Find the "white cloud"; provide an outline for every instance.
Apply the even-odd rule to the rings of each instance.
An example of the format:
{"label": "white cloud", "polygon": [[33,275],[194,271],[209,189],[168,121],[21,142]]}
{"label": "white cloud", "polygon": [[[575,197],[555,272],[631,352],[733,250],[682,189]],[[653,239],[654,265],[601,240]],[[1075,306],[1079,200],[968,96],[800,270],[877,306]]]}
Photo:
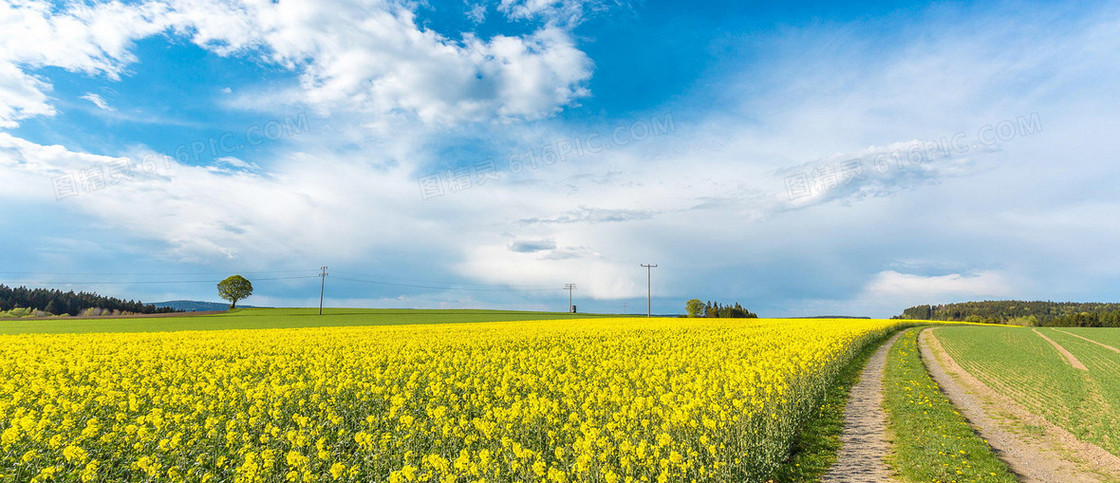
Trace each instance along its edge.
{"label": "white cloud", "polygon": [[111,107],[100,95],[92,93],[86,93],[85,95],[81,96],[81,98],[89,101],[95,105],[99,108],[103,110],[110,111],[115,111],[115,108]]}
{"label": "white cloud", "polygon": [[871,197],[886,196],[925,184],[941,182],[946,179],[974,174],[977,170],[975,159],[996,150],[982,145],[956,147],[945,137],[944,142],[915,140],[891,143],[884,146],[873,146],[851,152],[831,154],[825,158],[779,170],[783,178],[789,208],[800,208],[840,200],[849,202]]}
{"label": "white cloud", "polygon": [[472,5],[468,4],[468,8],[466,14],[467,17],[477,24],[485,21],[488,8],[486,2],[480,2]]}
{"label": "white cloud", "polygon": [[164,9],[158,4],[126,5],[116,2],[87,5],[71,3],[57,10],[50,2],[18,1],[0,3],[0,127],[15,127],[21,119],[37,116],[49,116],[55,113],[46,93],[52,89],[49,81],[30,73],[35,69],[52,66],[90,75],[103,75],[110,79],[118,79],[123,70],[136,59],[130,50],[134,41],[161,31],[166,27],[157,20]]}
{"label": "white cloud", "polygon": [[134,40],[162,31],[165,26],[159,19],[166,9],[158,3],[127,5],[117,2],[100,3],[89,5],[70,3],[58,10],[50,2],[20,1],[0,5],[0,61],[36,68],[47,66],[54,66],[91,75],[101,74],[115,80],[125,67],[136,60],[131,51]]}
{"label": "white cloud", "polygon": [[1032,299],[1031,288],[1022,283],[1021,277],[1012,276],[1007,270],[988,270],[940,275],[925,275],[885,270],[870,276],[863,285],[850,293],[830,298],[816,299],[807,297],[795,304],[782,309],[786,314],[795,316],[818,315],[844,315],[867,316],[883,318],[900,314],[905,308],[920,305],[984,300],[1021,299]]}
{"label": "white cloud", "polygon": [[[42,146],[0,131],[0,178],[11,184],[0,196],[14,201],[51,203],[58,209],[83,215],[92,224],[109,228],[131,239],[156,242],[162,248],[151,255],[171,261],[209,263],[235,260],[246,265],[275,263],[280,260],[307,259],[359,260],[378,249],[407,247],[431,255],[450,252],[458,242],[447,234],[457,231],[468,237],[477,236],[479,227],[469,220],[470,206],[442,207],[422,201],[410,169],[402,167],[371,168],[368,160],[327,152],[294,152],[272,162],[266,170],[239,158],[225,157],[218,160],[219,166],[190,166],[141,147],[119,158],[75,152],[62,146]],[[76,195],[56,201],[52,185],[53,177],[73,175],[81,182],[87,171],[98,176],[112,165],[120,178],[91,188],[80,184]],[[448,216],[457,222],[435,223],[441,216]]]}
{"label": "white cloud", "polygon": [[0,61],[0,128],[12,128],[18,126],[18,120],[36,116],[49,116],[54,114],[55,110],[48,102],[46,93],[51,87],[49,83],[43,80],[25,73],[13,64]]}
{"label": "white cloud", "polygon": [[879,272],[865,287],[865,299],[887,299],[897,301],[908,299],[916,303],[950,299],[978,299],[1008,296],[1014,292],[1012,283],[1001,273],[994,271],[984,271],[968,274],[955,274],[928,276],[901,273],[891,270]]}
{"label": "white cloud", "polygon": [[0,4],[0,127],[12,127],[22,118],[54,114],[45,93],[50,84],[28,72],[48,65],[116,80],[136,58],[131,49],[135,40],[169,30],[221,55],[252,57],[290,69],[299,74],[300,90],[285,93],[286,101],[309,105],[324,111],[348,111],[378,115],[406,111],[429,123],[545,118],[589,94],[585,85],[591,75],[592,61],[577,47],[569,30],[548,24],[531,33],[516,36],[496,35],[485,40],[466,32],[460,42],[418,25],[414,13],[400,4],[375,0],[328,4],[309,0],[284,2],[196,0],[173,0],[138,4],[102,3],[90,5],[70,4],[58,12],[47,2],[24,2]]}
{"label": "white cloud", "polygon": [[79,184],[83,182],[80,178],[82,169],[99,169],[128,160],[126,158],[106,156],[71,151],[60,145],[41,145],[27,141],[4,132],[0,132],[0,178],[5,180],[5,189],[0,192],[0,196],[15,200],[26,200],[42,202],[55,201],[58,195],[55,190],[55,179],[59,177],[75,176],[73,181]]}
{"label": "white cloud", "polygon": [[414,12],[393,3],[374,1],[325,4],[317,1],[233,4],[209,1],[175,1],[167,18],[179,33],[190,36],[194,42],[223,55],[249,55],[254,51],[272,62],[300,72],[299,101],[326,111],[348,110],[376,114],[409,111],[426,122],[449,123],[503,119],[535,119],[549,116],[588,93],[584,85],[591,75],[592,61],[577,47],[569,31],[551,25],[521,36],[496,35],[486,40],[466,32],[459,42],[417,25]]}
{"label": "white cloud", "polygon": [[[558,287],[562,283],[578,280],[579,295],[599,299],[614,299],[637,296],[645,293],[644,274],[638,272],[636,263],[630,263],[624,258],[606,256],[592,252],[569,256],[560,256],[567,251],[551,249],[538,252],[517,252],[499,243],[485,245],[473,244],[465,248],[463,260],[457,267],[458,274],[487,283],[525,287]],[[588,239],[582,234],[569,232],[565,234],[568,239]],[[472,238],[483,239],[476,233]]]}
{"label": "white cloud", "polygon": [[508,18],[514,20],[532,20],[541,19],[551,24],[562,25],[575,25],[585,20],[588,15],[615,7],[621,6],[625,2],[600,0],[500,0],[497,6],[497,10],[503,13]]}

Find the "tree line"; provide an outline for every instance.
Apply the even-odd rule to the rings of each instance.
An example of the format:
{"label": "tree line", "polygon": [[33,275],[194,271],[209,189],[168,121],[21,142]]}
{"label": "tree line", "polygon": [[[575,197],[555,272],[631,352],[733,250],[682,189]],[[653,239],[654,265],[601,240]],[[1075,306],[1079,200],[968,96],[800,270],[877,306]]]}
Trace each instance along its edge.
{"label": "tree line", "polygon": [[1092,312],[1085,312],[1058,317],[1047,322],[1046,326],[1057,327],[1120,327],[1120,310],[1112,310],[1114,311]]}
{"label": "tree line", "polygon": [[991,301],[969,302],[935,305],[919,305],[905,309],[896,319],[907,319],[976,322],[1033,326],[1096,327],[1120,327],[1120,303],[1087,303],[1040,301]]}
{"label": "tree line", "polygon": [[169,307],[158,307],[132,300],[127,301],[111,297],[105,297],[89,292],[65,292],[55,289],[36,288],[32,289],[23,286],[15,288],[0,284],[0,311],[9,311],[20,308],[44,312],[54,315],[65,315],[76,316],[90,309],[94,309],[98,312],[114,312],[120,314],[145,314],[177,312]]}
{"label": "tree line", "polygon": [[722,305],[718,302],[713,303],[712,301],[703,302],[698,299],[692,299],[686,302],[686,312],[688,317],[721,318],[757,318],[757,314],[751,312],[744,308],[738,303],[731,305]]}

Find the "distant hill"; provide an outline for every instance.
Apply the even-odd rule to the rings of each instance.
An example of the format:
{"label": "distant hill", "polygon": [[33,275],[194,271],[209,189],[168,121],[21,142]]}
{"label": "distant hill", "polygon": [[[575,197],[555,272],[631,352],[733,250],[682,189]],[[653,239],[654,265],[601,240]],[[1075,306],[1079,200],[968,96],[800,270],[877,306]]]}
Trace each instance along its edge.
{"label": "distant hill", "polygon": [[[169,307],[176,310],[181,310],[190,312],[207,311],[220,311],[227,310],[230,304],[226,303],[181,300],[174,300],[176,301],[156,302],[150,304],[159,307]],[[248,305],[239,305],[238,308],[261,308]]]}

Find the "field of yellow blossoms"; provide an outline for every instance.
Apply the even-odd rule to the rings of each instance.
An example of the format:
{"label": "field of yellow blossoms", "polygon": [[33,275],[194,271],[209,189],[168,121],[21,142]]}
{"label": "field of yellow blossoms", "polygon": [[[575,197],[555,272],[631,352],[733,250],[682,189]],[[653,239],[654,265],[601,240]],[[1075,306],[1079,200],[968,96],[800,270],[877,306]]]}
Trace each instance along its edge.
{"label": "field of yellow blossoms", "polygon": [[647,319],[641,318],[396,326],[108,334],[0,336],[0,481],[235,481],[239,482],[478,481],[754,481],[765,479],[784,457],[797,427],[810,415],[830,378],[865,344],[884,335],[895,322],[879,320],[813,320]]}

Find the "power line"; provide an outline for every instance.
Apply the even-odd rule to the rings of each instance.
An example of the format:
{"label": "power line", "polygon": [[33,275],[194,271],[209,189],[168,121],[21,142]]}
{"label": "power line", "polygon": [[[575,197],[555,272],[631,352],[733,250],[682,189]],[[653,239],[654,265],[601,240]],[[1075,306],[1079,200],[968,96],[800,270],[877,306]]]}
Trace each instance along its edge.
{"label": "power line", "polygon": [[560,289],[548,288],[525,289],[511,288],[485,288],[463,287],[438,286],[414,284],[407,284],[379,281],[367,280],[336,276],[336,280],[342,280],[354,282],[365,283],[389,286],[420,288],[439,290],[456,291],[504,292],[533,292],[556,291]]}
{"label": "power line", "polygon": [[[426,283],[406,283],[338,276],[336,272],[335,280],[389,286],[451,291],[488,292],[503,292],[507,293],[526,292],[552,292],[560,289],[550,288],[507,286],[455,283],[430,282]],[[113,280],[90,280],[46,280],[0,281],[0,283],[11,285],[143,285],[217,283],[221,281],[214,279],[168,280],[135,280],[131,281]],[[322,273],[312,275],[254,278],[253,282],[308,279],[322,277],[321,286],[321,299],[324,299],[326,267],[322,267]],[[297,271],[281,271],[239,272],[243,274],[262,273],[293,273]],[[78,274],[93,275],[93,272],[73,272],[69,274]],[[122,275],[142,275],[142,273],[112,273]],[[1,273],[26,273],[31,274],[36,272],[0,272]],[[227,272],[202,272],[202,274],[217,273],[229,273]],[[66,274],[66,272],[52,272],[56,275]],[[158,275],[174,275],[166,272]],[[111,274],[106,271],[100,274]],[[42,271],[37,274],[47,274]]]}
{"label": "power line", "polygon": [[304,273],[308,270],[278,270],[256,271],[220,271],[198,272],[46,272],[31,270],[23,271],[0,271],[0,274],[19,274],[42,275],[144,275],[161,275],[165,276],[186,275],[205,275],[235,273],[246,274],[287,273]]}
{"label": "power line", "polygon": [[381,275],[364,274],[344,271],[340,272],[336,270],[336,275],[340,273],[346,275],[359,278],[368,281],[373,281],[384,284],[395,284],[399,283],[407,286],[414,284],[437,286],[437,288],[441,288],[445,286],[458,288],[463,287],[468,288],[472,287],[483,288],[499,288],[517,291],[524,291],[553,290],[535,286],[525,286],[501,284],[491,284],[441,281],[404,278]]}
{"label": "power line", "polygon": [[[150,281],[51,281],[8,281],[2,283],[9,284],[39,285],[56,284],[64,285],[71,284],[102,285],[112,284],[116,285],[133,284],[174,284],[197,283],[217,283],[221,280],[172,280]],[[256,278],[255,281],[264,281],[287,280],[315,278],[319,275],[311,275],[309,276],[281,277],[267,278]]]}

